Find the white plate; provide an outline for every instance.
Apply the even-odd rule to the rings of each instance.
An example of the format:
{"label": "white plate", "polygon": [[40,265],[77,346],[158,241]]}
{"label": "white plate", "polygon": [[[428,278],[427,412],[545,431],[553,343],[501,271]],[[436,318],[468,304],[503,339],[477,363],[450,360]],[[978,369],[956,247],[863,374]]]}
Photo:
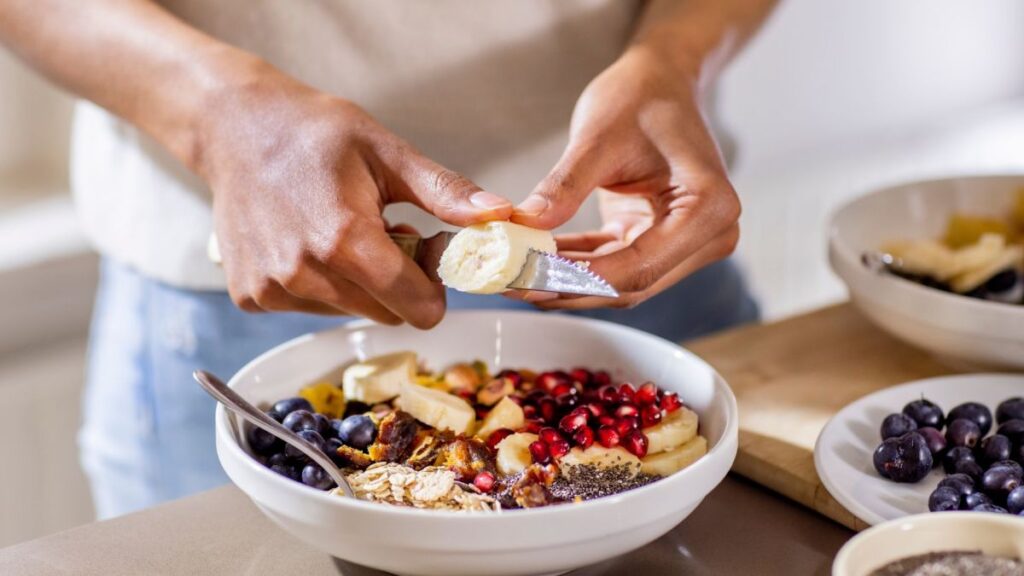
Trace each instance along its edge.
{"label": "white plate", "polygon": [[926,379],[887,388],[861,398],[843,408],[825,425],[816,442],[814,454],[816,470],[827,490],[844,507],[863,521],[871,525],[905,516],[927,512],[927,499],[937,484],[945,475],[941,467],[934,469],[930,475],[917,484],[901,484],[884,479],[877,474],[872,463],[872,453],[881,442],[879,430],[882,420],[890,413],[900,412],[905,404],[922,396],[937,404],[946,412],[959,404],[970,401],[983,403],[993,410],[1005,399],[1024,394],[1024,376],[1005,374],[970,374]]}

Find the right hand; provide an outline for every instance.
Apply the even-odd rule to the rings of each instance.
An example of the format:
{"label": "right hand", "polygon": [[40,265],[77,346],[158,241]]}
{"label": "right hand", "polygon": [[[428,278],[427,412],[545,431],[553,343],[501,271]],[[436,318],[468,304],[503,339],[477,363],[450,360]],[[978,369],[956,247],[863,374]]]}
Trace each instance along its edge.
{"label": "right hand", "polygon": [[195,167],[213,190],[214,223],[232,300],[245,311],[293,311],[364,316],[390,325],[405,322],[424,329],[439,323],[445,312],[444,287],[431,281],[388,237],[382,212],[386,204],[409,201],[450,224],[461,226],[511,217],[512,205],[505,199],[484,191],[467,179],[427,159],[405,141],[388,131],[355,104],[314,90],[268,67],[256,79],[213,98],[196,155]]}

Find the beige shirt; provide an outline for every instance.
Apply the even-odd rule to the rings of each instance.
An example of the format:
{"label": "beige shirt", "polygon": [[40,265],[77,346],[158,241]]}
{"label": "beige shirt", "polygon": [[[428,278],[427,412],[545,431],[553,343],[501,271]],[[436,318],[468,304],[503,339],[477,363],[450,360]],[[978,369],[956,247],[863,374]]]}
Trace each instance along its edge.
{"label": "beige shirt", "polygon": [[[631,34],[641,6],[639,0],[167,0],[160,3],[192,25],[265,58],[284,71],[316,87],[360,104],[383,124],[441,164],[466,175],[482,187],[520,201],[550,169],[562,151],[574,102],[587,83],[620,54]],[[101,252],[169,284],[198,289],[223,289],[223,273],[206,260],[205,245],[212,228],[209,193],[204,184],[138,130],[89,103],[78,105],[73,142],[72,187],[87,232]],[[387,215],[392,222],[408,221],[429,233],[441,224],[409,206],[389,207]],[[587,205],[569,226],[577,229],[597,223],[594,209]]]}

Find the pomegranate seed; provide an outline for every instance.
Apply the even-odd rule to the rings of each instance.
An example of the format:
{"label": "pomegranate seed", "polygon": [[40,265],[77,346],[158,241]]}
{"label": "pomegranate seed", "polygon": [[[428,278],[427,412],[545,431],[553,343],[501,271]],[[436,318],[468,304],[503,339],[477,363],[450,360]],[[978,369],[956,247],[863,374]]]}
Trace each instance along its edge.
{"label": "pomegranate seed", "polygon": [[573,393],[566,393],[556,397],[555,402],[557,406],[563,409],[569,409],[575,407],[578,403],[578,397]]}
{"label": "pomegranate seed", "polygon": [[641,414],[641,419],[642,427],[646,428],[658,424],[662,419],[661,409],[656,405],[648,405],[643,408]]}
{"label": "pomegranate seed", "polygon": [[673,393],[666,393],[662,398],[660,404],[661,408],[670,413],[682,407],[682,403],[679,399],[677,394]]}
{"label": "pomegranate seed", "polygon": [[609,385],[602,387],[599,391],[599,397],[603,402],[611,404],[619,402],[620,396],[617,390],[614,386]]}
{"label": "pomegranate seed", "polygon": [[563,438],[559,432],[555,429],[551,427],[543,427],[539,432],[539,436],[541,441],[545,442],[546,444],[550,444],[558,440],[562,440]]}
{"label": "pomegranate seed", "polygon": [[571,449],[569,442],[564,439],[560,438],[557,440],[548,444],[547,443],[548,452],[552,458],[559,459],[567,454]]}
{"label": "pomegranate seed", "polygon": [[462,390],[457,393],[459,397],[468,402],[471,403],[475,402],[476,398],[475,392],[466,390]]}
{"label": "pomegranate seed", "polygon": [[640,387],[635,396],[636,403],[642,406],[650,405],[657,403],[658,397],[658,388],[651,382],[647,382]]}
{"label": "pomegranate seed", "polygon": [[577,445],[584,449],[584,450],[590,447],[594,441],[594,434],[592,429],[586,426],[585,426],[578,429],[574,434],[573,439]]}
{"label": "pomegranate seed", "polygon": [[626,449],[628,451],[639,458],[642,458],[646,456],[648,447],[648,441],[646,436],[638,430],[633,430],[623,437],[621,442]]}
{"label": "pomegranate seed", "polygon": [[484,420],[490,411],[490,408],[486,406],[476,406],[475,409],[477,420]]}
{"label": "pomegranate seed", "polygon": [[529,404],[522,406],[524,417],[528,418],[532,418],[536,416],[538,411],[536,406]]}
{"label": "pomegranate seed", "polygon": [[583,413],[576,410],[563,417],[559,424],[559,427],[566,432],[571,434],[580,428],[586,426],[588,419],[589,412],[584,409]]}
{"label": "pomegranate seed", "polygon": [[529,446],[529,450],[535,463],[545,464],[550,461],[550,453],[548,447],[549,446],[540,440],[532,442]]}
{"label": "pomegranate seed", "polygon": [[506,428],[500,428],[493,431],[488,437],[486,442],[487,446],[493,450],[496,449],[497,445],[509,435],[513,434],[513,430]]}
{"label": "pomegranate seed", "polygon": [[575,389],[570,384],[566,383],[561,383],[552,388],[551,395],[557,398],[559,396],[564,394],[575,393]]}
{"label": "pomegranate seed", "polygon": [[612,426],[601,426],[598,430],[597,434],[598,438],[597,439],[600,444],[606,448],[611,448],[617,446],[620,441],[620,435]]}
{"label": "pomegranate seed", "polygon": [[541,418],[547,422],[552,423],[556,420],[557,408],[556,402],[550,398],[543,398],[538,405]]}
{"label": "pomegranate seed", "polygon": [[498,378],[506,378],[512,381],[514,387],[519,388],[523,381],[522,375],[517,372],[513,370],[502,370],[495,376]]}
{"label": "pomegranate seed", "polygon": [[563,372],[546,372],[539,375],[538,376],[536,381],[539,386],[546,391],[551,392],[560,384],[564,384],[568,386],[570,383],[568,376]]}
{"label": "pomegranate seed", "polygon": [[578,367],[569,372],[570,377],[573,381],[578,382],[584,386],[588,386],[592,383],[593,377],[592,373],[588,370],[586,368]]}
{"label": "pomegranate seed", "polygon": [[639,429],[639,423],[637,419],[632,417],[627,417],[618,419],[615,424],[615,428],[619,435],[623,437],[631,431]]}
{"label": "pomegranate seed", "polygon": [[592,402],[585,405],[584,407],[588,409],[593,417],[599,418],[607,413],[606,409],[603,405]]}
{"label": "pomegranate seed", "polygon": [[606,371],[598,371],[593,374],[594,386],[605,386],[611,384],[611,379],[610,374]]}
{"label": "pomegranate seed", "polygon": [[607,415],[602,415],[597,418],[598,422],[601,426],[614,426],[616,422],[615,416]]}
{"label": "pomegranate seed", "polygon": [[633,384],[625,383],[620,386],[618,390],[621,402],[629,403],[633,403],[635,400],[636,389],[631,385]]}
{"label": "pomegranate seed", "polygon": [[545,426],[545,422],[539,419],[527,419],[524,427],[526,431],[532,433],[536,434]]}
{"label": "pomegranate seed", "polygon": [[638,408],[631,404],[623,404],[617,408],[615,412],[616,416],[621,418],[626,417],[638,417],[640,412]]}
{"label": "pomegranate seed", "polygon": [[496,480],[494,475],[491,473],[486,471],[478,472],[473,480],[473,485],[482,492],[486,493],[490,492],[493,488]]}
{"label": "pomegranate seed", "polygon": [[517,394],[511,394],[506,396],[512,401],[521,407],[524,406],[524,398]]}

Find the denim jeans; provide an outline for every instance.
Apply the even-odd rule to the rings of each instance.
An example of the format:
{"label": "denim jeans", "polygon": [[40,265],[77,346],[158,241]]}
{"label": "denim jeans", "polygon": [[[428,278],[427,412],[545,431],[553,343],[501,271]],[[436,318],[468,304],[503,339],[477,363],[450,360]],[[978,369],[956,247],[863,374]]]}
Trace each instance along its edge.
{"label": "denim jeans", "polygon": [[[101,278],[91,333],[82,429],[79,436],[83,467],[88,477],[99,518],[115,516],[220,485],[227,481],[215,455],[213,425],[214,401],[191,380],[191,372],[198,367],[227,378],[264,350],[302,334],[334,327],[348,319],[297,314],[250,315],[235,308],[226,293],[180,289],[149,279],[107,258],[101,263]],[[677,341],[758,319],[758,308],[747,292],[741,275],[731,262],[723,261],[702,270],[636,308],[625,310],[602,309],[570,313],[624,324]],[[529,304],[499,297],[470,295],[452,292],[448,294],[449,308],[531,308]]]}

